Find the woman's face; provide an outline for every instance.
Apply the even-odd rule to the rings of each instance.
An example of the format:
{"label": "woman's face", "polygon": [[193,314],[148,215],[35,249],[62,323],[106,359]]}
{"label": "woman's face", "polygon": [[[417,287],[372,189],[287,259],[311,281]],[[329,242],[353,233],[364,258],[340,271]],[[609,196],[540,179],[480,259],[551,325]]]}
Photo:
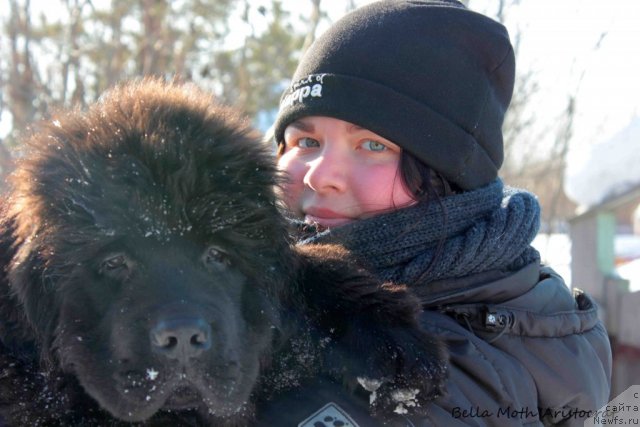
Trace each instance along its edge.
{"label": "woman's face", "polygon": [[309,223],[316,223],[324,227],[335,227],[382,212],[413,204],[414,200],[403,185],[399,169],[401,148],[394,143],[372,132],[348,122],[328,117],[310,116],[291,123],[284,132],[285,150],[278,162],[278,167],[288,173],[289,181],[284,187],[282,198],[292,212]]}

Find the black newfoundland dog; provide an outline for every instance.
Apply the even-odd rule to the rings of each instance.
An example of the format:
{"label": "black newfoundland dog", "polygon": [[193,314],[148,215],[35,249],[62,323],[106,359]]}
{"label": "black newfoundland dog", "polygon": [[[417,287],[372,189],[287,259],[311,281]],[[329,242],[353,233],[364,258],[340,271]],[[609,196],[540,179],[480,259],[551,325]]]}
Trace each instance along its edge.
{"label": "black newfoundland dog", "polygon": [[403,288],[379,284],[337,247],[298,248],[292,245],[285,220],[278,208],[274,192],[279,180],[270,151],[233,112],[212,102],[212,98],[191,85],[143,80],[117,86],[86,111],[65,112],[44,124],[27,140],[0,212],[0,425],[117,425],[131,423],[154,425],[252,425],[257,404],[315,375],[329,375],[352,389],[361,378],[384,379],[372,410],[382,412],[394,409],[394,389],[418,389],[418,399],[428,400],[440,393],[445,367],[443,346],[416,326],[417,303]]}

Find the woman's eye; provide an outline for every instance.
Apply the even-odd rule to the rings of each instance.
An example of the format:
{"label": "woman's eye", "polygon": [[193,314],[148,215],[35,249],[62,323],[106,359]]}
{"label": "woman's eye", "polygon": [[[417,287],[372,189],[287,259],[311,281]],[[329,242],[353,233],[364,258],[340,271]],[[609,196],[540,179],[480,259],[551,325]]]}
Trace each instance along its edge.
{"label": "woman's eye", "polygon": [[300,148],[315,148],[320,146],[318,145],[320,145],[318,141],[312,138],[307,137],[303,137],[303,138],[298,139],[297,144]]}
{"label": "woman's eye", "polygon": [[367,140],[361,145],[367,150],[377,152],[383,151],[389,148],[385,145],[377,141],[373,140]]}

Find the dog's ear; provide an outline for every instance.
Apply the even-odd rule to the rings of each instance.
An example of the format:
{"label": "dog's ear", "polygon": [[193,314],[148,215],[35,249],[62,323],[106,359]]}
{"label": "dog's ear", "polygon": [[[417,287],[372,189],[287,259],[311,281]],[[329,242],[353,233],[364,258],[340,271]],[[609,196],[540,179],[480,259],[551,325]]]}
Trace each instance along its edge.
{"label": "dog's ear", "polygon": [[418,317],[422,309],[418,299],[404,286],[381,283],[357,263],[351,254],[343,248],[333,245],[308,245],[298,248],[302,274],[299,280],[300,291],[305,299],[303,309],[307,311],[312,321],[333,343],[325,353],[325,371],[356,387],[362,387],[374,394],[373,410],[380,413],[396,410],[399,405],[413,413],[420,413],[420,403],[431,400],[442,394],[447,371],[447,352],[443,343],[420,326]]}
{"label": "dog's ear", "polygon": [[7,350],[25,355],[34,351],[35,336],[32,329],[28,324],[25,313],[15,294],[15,290],[9,284],[9,272],[19,244],[15,236],[15,225],[13,220],[7,216],[4,204],[0,208],[0,340],[6,352]]}

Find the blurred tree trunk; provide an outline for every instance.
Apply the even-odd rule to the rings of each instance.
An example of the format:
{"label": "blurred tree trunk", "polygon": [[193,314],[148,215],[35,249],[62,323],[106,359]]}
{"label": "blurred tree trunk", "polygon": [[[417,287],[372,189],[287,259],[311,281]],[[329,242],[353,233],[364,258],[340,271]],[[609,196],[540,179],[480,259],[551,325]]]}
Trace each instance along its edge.
{"label": "blurred tree trunk", "polygon": [[168,72],[167,65],[167,57],[170,53],[169,32],[165,25],[167,21],[167,13],[168,5],[165,0],[141,0],[140,4],[141,8],[143,31],[140,38],[140,51],[138,57],[138,73],[143,76],[148,75],[162,75]]}
{"label": "blurred tree trunk", "polygon": [[550,186],[549,190],[550,196],[547,204],[546,219],[548,231],[550,233],[559,232],[558,225],[559,220],[566,217],[561,210],[563,202],[568,200],[564,191],[564,180],[567,163],[567,156],[569,149],[569,145],[573,135],[573,128],[576,110],[575,108],[576,98],[574,94],[568,96],[567,104],[563,114],[564,124],[560,126],[555,141],[554,146],[550,153],[548,171],[555,179],[549,181]]}
{"label": "blurred tree trunk", "polygon": [[7,24],[7,30],[10,48],[9,78],[7,83],[6,90],[8,100],[7,104],[13,120],[12,126],[14,133],[24,129],[30,123],[35,119],[37,110],[34,104],[37,96],[37,90],[39,86],[32,63],[31,38],[30,1],[26,0],[21,4],[16,0],[9,0],[10,17]]}
{"label": "blurred tree trunk", "polygon": [[7,176],[13,169],[13,161],[12,157],[10,153],[6,147],[4,141],[0,139],[0,197],[2,192],[1,191],[5,180]]}
{"label": "blurred tree trunk", "polygon": [[123,40],[126,36],[126,32],[123,28],[123,22],[132,9],[129,1],[125,0],[113,0],[112,5],[111,12],[105,15],[99,13],[94,17],[97,24],[104,28],[97,36],[103,42],[97,45],[98,48],[94,54],[89,53],[91,61],[97,64],[101,64],[105,71],[104,73],[97,74],[93,89],[93,93],[98,93],[106,88],[113,86],[122,76],[125,71],[131,54],[130,48],[125,45]]}
{"label": "blurred tree trunk", "polygon": [[80,51],[79,40],[83,30],[82,10],[84,6],[90,4],[89,0],[66,0],[66,5],[69,12],[70,21],[65,35],[63,35],[65,42],[60,45],[61,53],[58,58],[65,58],[62,54],[62,50],[66,47],[67,52],[66,59],[62,64],[62,78],[63,80],[59,103],[63,105],[67,105],[67,98],[69,90],[69,80],[73,78],[74,87],[71,93],[71,104],[78,105],[85,105],[85,90],[80,68]]}
{"label": "blurred tree trunk", "polygon": [[320,6],[321,0],[310,0],[312,7],[309,19],[309,25],[307,31],[301,50],[305,52],[313,42],[315,39],[316,31],[321,18],[321,13]]}
{"label": "blurred tree trunk", "polygon": [[237,77],[238,91],[238,95],[234,105],[239,106],[246,105],[251,95],[251,84],[248,73],[248,66],[249,56],[252,54],[249,52],[252,43],[255,38],[255,28],[250,17],[251,6],[249,1],[245,0],[242,19],[250,31],[245,37],[243,45],[240,49],[239,54],[239,64]]}

